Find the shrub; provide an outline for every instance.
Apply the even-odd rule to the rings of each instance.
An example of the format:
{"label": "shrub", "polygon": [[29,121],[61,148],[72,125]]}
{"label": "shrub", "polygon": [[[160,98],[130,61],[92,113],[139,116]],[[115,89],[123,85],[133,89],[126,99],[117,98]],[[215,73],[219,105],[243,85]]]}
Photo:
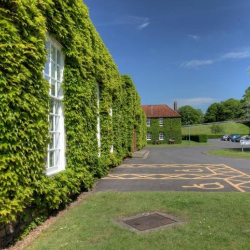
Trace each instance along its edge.
{"label": "shrub", "polygon": [[221,138],[222,134],[208,134],[207,137],[208,135],[208,139],[217,139]]}
{"label": "shrub", "polygon": [[222,128],[223,127],[218,124],[213,124],[210,129],[211,129],[211,132],[215,134],[223,133],[224,131],[224,129]]}
{"label": "shrub", "polygon": [[[191,141],[202,142],[207,142],[208,136],[204,134],[199,134],[201,135],[190,135],[190,139]],[[185,140],[189,137],[186,135],[182,137],[183,139],[184,140]]]}

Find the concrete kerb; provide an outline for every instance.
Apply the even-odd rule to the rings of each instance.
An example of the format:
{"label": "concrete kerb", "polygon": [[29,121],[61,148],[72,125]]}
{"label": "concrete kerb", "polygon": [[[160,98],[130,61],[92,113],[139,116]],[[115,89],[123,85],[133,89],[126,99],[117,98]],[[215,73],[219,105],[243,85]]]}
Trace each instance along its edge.
{"label": "concrete kerb", "polygon": [[132,154],[132,158],[139,158],[146,159],[149,153],[149,151],[145,149],[143,149],[138,151],[137,151]]}

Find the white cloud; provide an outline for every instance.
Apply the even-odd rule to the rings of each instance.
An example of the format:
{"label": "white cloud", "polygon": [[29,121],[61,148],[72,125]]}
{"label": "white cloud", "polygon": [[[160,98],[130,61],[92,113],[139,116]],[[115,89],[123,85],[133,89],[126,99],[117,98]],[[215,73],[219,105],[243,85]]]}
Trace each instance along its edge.
{"label": "white cloud", "polygon": [[99,24],[98,26],[104,26],[121,25],[136,25],[139,30],[142,29],[146,28],[150,23],[148,18],[144,17],[134,16],[122,16],[117,19],[112,21]]}
{"label": "white cloud", "polygon": [[177,102],[179,107],[187,105],[193,106],[196,107],[194,106],[199,106],[204,104],[208,104],[216,102],[217,101],[213,98],[207,97],[199,97],[195,98],[191,98],[177,99]]}
{"label": "white cloud", "polygon": [[188,37],[192,39],[197,41],[200,40],[200,36],[198,35],[188,35]]}
{"label": "white cloud", "polygon": [[182,63],[181,66],[182,67],[189,69],[196,69],[202,66],[206,65],[210,65],[214,63],[214,61],[212,60],[193,60],[191,61]]}
{"label": "white cloud", "polygon": [[183,62],[180,66],[183,68],[190,69],[197,69],[203,66],[210,65],[218,61],[231,60],[235,59],[239,59],[250,58],[250,48],[245,48],[236,52],[230,52],[223,55],[217,58],[213,59],[203,60],[199,60],[195,59],[187,62]]}
{"label": "white cloud", "polygon": [[250,49],[247,50],[238,52],[231,52],[224,55],[223,55],[221,59],[236,59],[249,58],[250,56]]}
{"label": "white cloud", "polygon": [[146,22],[138,26],[139,31],[140,30],[146,28],[150,23],[151,22]]}

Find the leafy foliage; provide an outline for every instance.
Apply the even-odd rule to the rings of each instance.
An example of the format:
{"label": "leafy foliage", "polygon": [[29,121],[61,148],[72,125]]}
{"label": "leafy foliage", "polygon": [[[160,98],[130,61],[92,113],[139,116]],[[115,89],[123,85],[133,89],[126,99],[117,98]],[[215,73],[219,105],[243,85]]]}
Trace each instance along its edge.
{"label": "leafy foliage", "polygon": [[188,105],[184,106],[183,106],[178,109],[178,113],[183,117],[181,117],[182,125],[193,124],[199,124],[203,122],[203,114],[201,110],[199,109],[195,109],[192,107]]}
{"label": "leafy foliage", "polygon": [[[132,140],[134,128],[137,132],[137,145],[138,149],[145,145],[146,131],[146,120],[145,115],[140,106],[140,99],[132,82],[128,76],[121,77],[112,58],[92,24],[89,18],[87,7],[79,0],[39,0],[32,1],[28,0],[18,1],[11,0],[2,2],[0,9],[0,38],[1,42],[0,51],[0,131],[0,148],[1,152],[0,161],[0,223],[9,223],[28,206],[41,213],[51,209],[56,209],[70,201],[70,197],[84,189],[89,189],[96,179],[105,174],[112,167],[116,166],[126,155],[130,155],[132,151]],[[67,163],[66,170],[52,177],[46,176],[44,160],[49,140],[48,133],[48,100],[49,84],[43,77],[42,73],[46,59],[46,52],[45,48],[46,32],[62,44],[65,57],[64,80],[63,84],[66,137],[66,153]],[[98,158],[97,129],[97,117],[98,113],[96,87],[97,81],[100,85],[101,156]],[[111,106],[113,110],[113,116],[108,115]],[[114,153],[109,152],[112,145],[114,146]]]}
{"label": "leafy foliage", "polygon": [[242,114],[242,107],[241,102],[242,101],[231,98],[229,100],[223,101],[219,103],[214,103],[209,106],[205,115],[204,120],[206,123],[210,122],[227,121],[240,119]]}
{"label": "leafy foliage", "polygon": [[198,135],[190,135],[190,139],[193,141],[200,142],[207,142],[208,138],[208,136],[204,134],[200,134]]}
{"label": "leafy foliage", "polygon": [[242,108],[242,114],[241,118],[244,119],[249,119],[250,117],[250,88],[249,86],[246,90],[244,96],[243,94],[243,99],[241,100]]}
{"label": "leafy foliage", "polygon": [[220,104],[218,103],[214,103],[210,105],[207,110],[204,117],[204,122],[207,123],[211,122],[215,122],[219,121],[220,117],[219,119],[219,114]]}
{"label": "leafy foliage", "polygon": [[210,131],[214,134],[219,134],[224,132],[223,127],[218,124],[212,124],[210,129],[212,130]]}

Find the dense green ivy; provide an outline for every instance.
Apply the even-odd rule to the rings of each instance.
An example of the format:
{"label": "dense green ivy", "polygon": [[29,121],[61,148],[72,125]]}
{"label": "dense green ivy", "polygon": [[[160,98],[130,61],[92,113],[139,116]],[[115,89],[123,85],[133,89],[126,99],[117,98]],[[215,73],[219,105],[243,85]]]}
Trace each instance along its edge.
{"label": "dense green ivy", "polygon": [[151,141],[148,141],[149,144],[156,142],[154,141],[159,141],[159,133],[162,132],[164,133],[164,140],[160,141],[163,143],[168,143],[168,140],[171,139],[175,140],[175,143],[179,144],[182,140],[181,125],[181,118],[163,118],[163,126],[160,126],[159,123],[159,119],[157,118],[151,118],[150,121],[151,122],[150,127],[147,127],[147,132],[151,133]]}
{"label": "dense green ivy", "polygon": [[[128,76],[120,76],[116,66],[89,18],[88,10],[81,0],[2,0],[0,8],[0,94],[0,210],[0,223],[8,223],[14,220],[27,207],[40,212],[55,209],[69,201],[71,196],[91,187],[95,180],[122,161],[124,157],[132,153],[133,134],[135,129],[137,134],[137,149],[144,147],[146,140],[145,115],[140,106],[140,99],[132,82]],[[48,133],[48,101],[49,83],[43,79],[42,71],[46,60],[46,52],[45,48],[46,32],[62,44],[65,58],[64,80],[63,84],[64,94],[64,106],[66,137],[66,155],[67,163],[66,170],[52,177],[48,177],[44,172],[45,168],[44,160],[49,140]],[[98,81],[100,88],[101,153],[101,157],[98,157],[97,132],[97,96],[96,85]],[[108,115],[111,107],[113,111],[113,116]],[[113,144],[115,153],[109,152]]]}

